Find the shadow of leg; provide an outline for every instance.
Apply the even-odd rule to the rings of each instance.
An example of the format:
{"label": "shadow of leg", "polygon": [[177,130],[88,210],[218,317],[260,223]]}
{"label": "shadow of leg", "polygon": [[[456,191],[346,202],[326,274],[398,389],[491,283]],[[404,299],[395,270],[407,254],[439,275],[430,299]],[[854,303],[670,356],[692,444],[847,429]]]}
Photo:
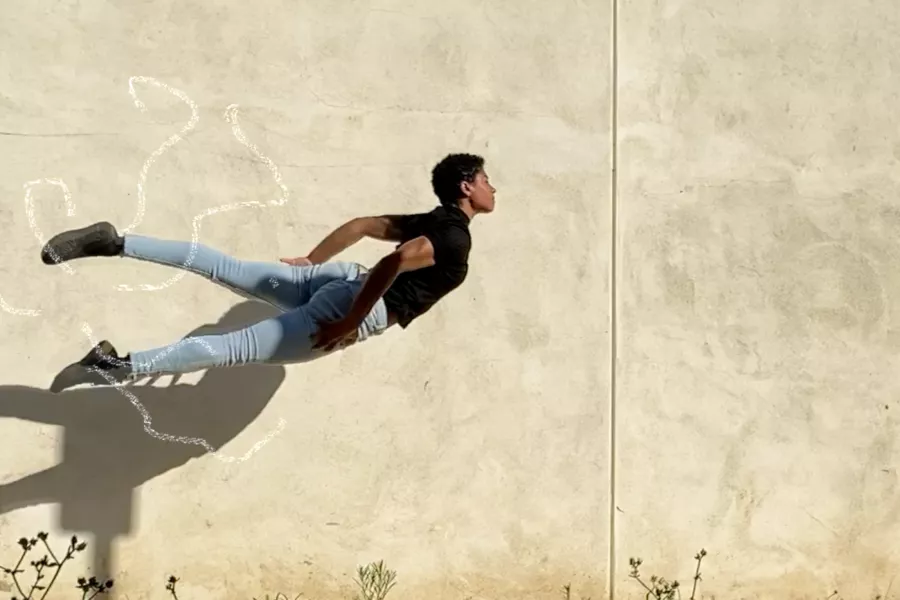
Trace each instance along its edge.
{"label": "shadow of leg", "polygon": [[60,489],[60,469],[58,465],[8,483],[0,485],[0,514],[40,504],[60,502],[66,490]]}
{"label": "shadow of leg", "polygon": [[[105,385],[56,393],[25,386],[0,386],[0,417],[63,426],[59,465],[0,486],[0,515],[23,508],[49,504],[59,504],[59,527],[65,531],[85,533],[92,570],[87,576],[115,579],[115,545],[123,536],[135,534],[135,523],[139,510],[140,486],[207,453],[205,447],[152,436],[147,427],[167,436],[201,439],[217,450],[241,434],[262,412],[285,380],[285,368],[252,366],[237,370],[207,371],[197,383],[152,387],[153,378],[127,383],[118,390]],[[270,312],[264,304],[236,305],[219,323],[202,327],[189,334],[238,329]],[[127,388],[135,396],[134,401],[122,394]]]}

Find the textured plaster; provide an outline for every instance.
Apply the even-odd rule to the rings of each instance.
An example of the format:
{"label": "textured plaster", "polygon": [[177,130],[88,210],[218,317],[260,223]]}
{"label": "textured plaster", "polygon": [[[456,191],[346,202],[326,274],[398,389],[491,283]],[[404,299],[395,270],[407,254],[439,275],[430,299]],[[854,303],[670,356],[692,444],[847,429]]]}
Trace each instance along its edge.
{"label": "textured plaster", "polygon": [[693,554],[703,546],[709,551],[701,589],[720,598],[824,598],[837,589],[841,598],[887,597],[898,568],[898,400],[896,378],[900,345],[897,180],[898,11],[892,2],[742,2],[622,0],[619,23],[619,223],[620,239],[617,468],[617,589],[628,589],[627,556],[641,555],[652,570],[690,581]]}
{"label": "textured plaster", "polygon": [[[167,574],[181,576],[181,598],[250,598],[283,592],[289,597],[350,598],[356,566],[381,559],[400,574],[393,598],[556,598],[567,582],[579,596],[603,597],[607,574],[609,296],[609,5],[584,2],[199,2],[35,1],[8,1],[0,7],[4,49],[0,56],[0,220],[4,235],[0,289],[6,307],[31,314],[0,313],[5,343],[0,347],[0,565],[14,560],[14,539],[48,529],[58,548],[74,531],[92,544],[81,562],[66,568],[56,597],[71,597],[70,582],[80,573],[112,574],[120,598],[162,598]],[[430,168],[449,151],[484,154],[498,195],[498,212],[475,221],[470,277],[464,286],[406,332],[396,331],[318,362],[298,367],[250,367],[140,383],[131,389],[160,433],[203,439],[226,456],[243,457],[283,422],[283,430],[241,462],[224,462],[200,446],[161,441],[145,433],[143,415],[117,389],[75,389],[55,396],[45,391],[55,373],[91,346],[82,325],[126,351],[171,342],[205,324],[238,325],[260,317],[259,308],[191,274],[166,287],[171,269],[119,260],[73,262],[73,274],[41,265],[32,224],[45,234],[103,219],[148,235],[190,239],[196,215],[220,206],[277,199],[284,193],[266,162],[235,138],[224,112],[233,103],[245,140],[273,163],[289,195],[281,207],[244,207],[211,215],[200,222],[199,240],[243,259],[268,260],[304,254],[333,228],[352,216],[431,209]],[[62,188],[46,183],[32,187],[33,224],[26,210],[24,184],[46,178],[62,180],[70,192],[75,214],[67,216]],[[372,265],[390,247],[370,242],[341,256]],[[190,130],[153,160],[139,192],[142,170],[153,153],[190,123]],[[164,289],[123,292],[114,286],[143,284]],[[130,77],[153,78],[133,84],[144,113],[129,94]]]}
{"label": "textured plaster", "polygon": [[[892,598],[898,561],[896,356],[900,347],[897,181],[898,13],[892,2],[620,0],[614,39],[611,1],[401,2],[114,3],[36,1],[0,6],[5,51],[0,54],[0,222],[6,235],[0,274],[4,343],[0,349],[0,565],[10,562],[15,538],[44,529],[60,544],[75,531],[98,550],[66,572],[112,573],[122,598],[162,598],[167,574],[183,576],[181,598],[352,597],[355,566],[382,559],[400,574],[392,598],[561,598],[561,586],[571,582],[574,597],[605,598],[611,572],[616,599],[644,597],[628,574],[628,556],[642,556],[645,569],[690,586],[695,551],[707,548],[701,591],[710,598]],[[117,292],[113,286],[163,285],[171,270],[123,261],[84,261],[72,274],[40,265],[33,225],[45,234],[104,218],[150,235],[191,238],[196,215],[224,205],[287,199],[281,206],[236,208],[203,219],[199,240],[245,259],[268,260],[303,254],[334,227],[355,215],[426,210],[433,204],[427,172],[445,153],[483,153],[498,191],[498,212],[475,221],[471,272],[466,285],[416,324],[307,366],[208,372],[144,383],[131,390],[162,433],[201,439],[222,452],[152,438],[140,412],[117,390],[44,391],[57,371],[89,347],[81,325],[129,350],[169,342],[205,324],[236,325],[259,317],[262,309],[191,275],[156,291]],[[61,188],[45,183],[32,187],[33,219],[26,210],[24,183],[46,178],[66,182],[75,211],[68,217]],[[387,247],[365,242],[343,256],[372,265]],[[128,91],[134,75],[178,89],[196,108],[147,80],[134,85],[147,111],[139,111]],[[148,157],[189,124],[189,130],[143,173]],[[223,117],[233,104],[244,143]],[[610,437],[610,396],[615,396],[615,436]],[[610,49],[616,41],[618,62],[613,80]]]}

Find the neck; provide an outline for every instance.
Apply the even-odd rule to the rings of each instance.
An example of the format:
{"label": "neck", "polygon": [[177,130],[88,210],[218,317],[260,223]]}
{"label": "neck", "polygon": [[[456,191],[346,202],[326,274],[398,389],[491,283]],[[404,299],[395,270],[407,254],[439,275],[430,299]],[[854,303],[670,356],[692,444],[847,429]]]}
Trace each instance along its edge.
{"label": "neck", "polygon": [[470,221],[471,221],[478,212],[471,204],[467,199],[464,199],[459,202],[457,206],[463,213],[467,215]]}

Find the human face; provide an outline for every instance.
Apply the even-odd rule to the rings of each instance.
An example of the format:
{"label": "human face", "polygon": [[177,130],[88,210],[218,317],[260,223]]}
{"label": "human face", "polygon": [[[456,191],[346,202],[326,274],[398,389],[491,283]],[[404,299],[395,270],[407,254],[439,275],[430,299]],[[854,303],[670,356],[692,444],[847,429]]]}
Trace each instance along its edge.
{"label": "human face", "polygon": [[472,208],[477,213],[489,213],[493,211],[495,206],[495,196],[496,190],[490,183],[489,177],[484,170],[479,170],[472,183],[466,182],[463,183],[463,189]]}

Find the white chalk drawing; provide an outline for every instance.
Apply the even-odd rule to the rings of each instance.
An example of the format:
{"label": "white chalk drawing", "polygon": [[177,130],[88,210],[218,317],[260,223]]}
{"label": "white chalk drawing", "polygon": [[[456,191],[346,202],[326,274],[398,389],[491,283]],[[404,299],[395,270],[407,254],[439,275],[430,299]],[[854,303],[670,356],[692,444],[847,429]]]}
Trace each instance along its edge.
{"label": "white chalk drawing", "polygon": [[[67,216],[71,217],[75,216],[75,205],[72,200],[68,187],[61,179],[46,179],[30,181],[24,184],[25,190],[25,201],[26,215],[32,232],[37,239],[40,246],[42,247],[46,241],[36,222],[34,215],[34,206],[32,198],[32,190],[34,186],[41,184],[48,184],[57,186],[62,190],[66,207]],[[75,274],[74,270],[69,264],[57,262],[57,265],[70,275]],[[50,253],[55,262],[59,260],[58,255],[51,249]]]}
{"label": "white chalk drawing", "polygon": [[[282,192],[280,197],[267,202],[251,201],[231,204],[212,208],[194,217],[192,221],[192,237],[189,255],[184,265],[185,269],[193,262],[199,241],[200,221],[210,215],[246,207],[261,208],[284,205],[287,201],[289,192],[283,182],[276,165],[259,151],[255,145],[251,144],[241,130],[237,116],[238,105],[232,104],[226,108],[224,119],[231,124],[233,134],[239,142],[247,147],[261,160],[267,164]],[[188,104],[192,111],[192,118],[182,130],[181,134],[174,134],[149,157],[142,168],[138,188],[138,211],[133,223],[120,232],[126,235],[139,225],[143,218],[146,206],[145,187],[147,174],[154,161],[168,149],[181,140],[183,136],[194,127],[199,119],[196,104],[182,92],[149,77],[132,77],[129,82],[130,92],[137,107],[144,113],[147,109],[137,96],[133,86],[134,82],[148,82],[165,89]],[[169,287],[187,275],[187,270],[180,270],[167,281],[157,285],[142,284],[134,288],[125,284],[116,285],[118,291],[159,291]],[[269,283],[277,285],[272,278]]]}
{"label": "white chalk drawing", "polygon": [[150,77],[134,76],[129,79],[129,92],[137,108],[142,112],[147,112],[146,105],[138,98],[134,86],[135,82],[148,83],[163,88],[187,104],[191,109],[191,120],[181,129],[180,133],[174,134],[150,155],[143,165],[138,182],[138,202],[137,213],[133,222],[121,231],[122,234],[131,232],[142,222],[146,209],[145,187],[148,171],[159,156],[184,138],[196,125],[199,120],[198,106],[184,93]]}
{"label": "white chalk drawing", "polygon": [[40,310],[32,309],[20,309],[13,307],[6,302],[4,298],[0,295],[0,309],[10,314],[18,316],[28,316],[35,317],[41,314]]}
{"label": "white chalk drawing", "polygon": [[[202,438],[179,436],[158,432],[152,428],[152,419],[149,413],[136,396],[107,372],[99,369],[91,369],[91,371],[101,376],[113,387],[119,390],[141,414],[143,419],[143,429],[149,435],[159,440],[190,445],[200,445],[219,460],[226,463],[243,462],[247,460],[272,439],[283,431],[286,424],[285,419],[280,418],[277,427],[256,444],[241,457],[223,455]],[[212,355],[215,351],[203,340],[187,339],[179,342],[161,355],[185,343],[198,343],[204,346]],[[99,343],[94,336],[88,323],[84,322],[81,330],[90,341],[92,347]]]}
{"label": "white chalk drawing", "polygon": [[[266,163],[282,192],[279,197],[267,202],[250,201],[215,207],[195,216],[192,221],[193,230],[189,257],[182,270],[168,280],[158,285],[143,284],[133,287],[123,284],[113,286],[117,291],[156,291],[168,288],[187,274],[187,268],[195,257],[199,241],[199,223],[207,216],[240,208],[250,207],[261,208],[284,205],[287,201],[289,193],[274,162],[260,152],[256,146],[249,142],[240,128],[238,120],[238,104],[232,104],[227,107],[223,117],[232,127],[232,133],[239,142],[250,149],[259,159]],[[145,190],[147,175],[151,166],[163,153],[185,137],[196,125],[199,120],[197,105],[183,92],[150,77],[137,76],[129,78],[129,91],[138,109],[145,113],[147,108],[137,96],[134,83],[148,83],[160,87],[182,100],[191,108],[192,117],[180,132],[169,137],[145,162],[140,173],[138,185],[138,209],[134,221],[127,227],[119,231],[123,235],[132,232],[142,221],[146,211],[146,197]],[[163,441],[200,445],[222,462],[244,462],[284,429],[287,421],[280,419],[277,427],[240,458],[222,455],[204,439],[170,435],[153,430],[151,417],[137,397],[107,373],[98,369],[92,369],[130,400],[143,417],[145,432],[153,437]],[[35,220],[32,190],[36,185],[47,184],[59,187],[63,193],[68,217],[75,216],[76,209],[67,185],[60,179],[44,179],[25,182],[25,206],[30,228],[41,246],[47,243]],[[10,306],[0,295],[0,309],[12,315],[36,317],[43,313],[37,309],[21,309]],[[185,343],[202,343],[211,354],[216,352],[206,342],[188,338],[170,346],[160,356],[165,355]],[[68,263],[56,262],[59,257],[51,250],[51,257],[69,276],[76,273]],[[81,328],[93,347],[98,343],[94,338],[89,324],[85,322]],[[269,282],[276,287],[277,281],[273,277]]]}
{"label": "white chalk drawing", "polygon": [[[26,214],[31,229],[41,246],[46,242],[34,218],[34,206],[32,196],[32,190],[36,185],[45,184],[57,186],[63,191],[68,217],[75,217],[75,206],[71,198],[71,193],[63,180],[46,178],[27,182],[23,186],[25,190],[25,204]],[[20,309],[10,306],[0,295],[0,309],[12,315],[36,317],[41,315],[42,311],[38,309]],[[61,267],[69,274],[74,274],[74,270],[67,264],[63,263],[57,265]],[[56,259],[55,251],[50,253]]]}

